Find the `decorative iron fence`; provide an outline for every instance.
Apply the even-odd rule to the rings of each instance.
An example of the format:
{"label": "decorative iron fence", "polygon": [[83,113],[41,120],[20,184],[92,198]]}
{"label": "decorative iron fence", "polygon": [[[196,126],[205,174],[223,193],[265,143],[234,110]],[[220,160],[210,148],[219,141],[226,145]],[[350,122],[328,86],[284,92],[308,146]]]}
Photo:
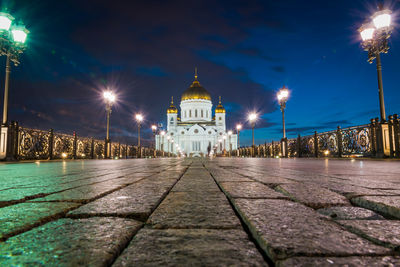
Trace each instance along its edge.
{"label": "decorative iron fence", "polygon": [[254,147],[242,147],[235,151],[233,155],[248,157],[250,156],[257,157],[319,157],[323,156],[344,157],[348,157],[352,156],[359,157],[395,157],[400,158],[400,120],[397,114],[389,117],[387,122],[379,122],[378,118],[372,119],[370,124],[363,125],[344,128],[339,127],[335,130],[321,133],[316,132],[312,135],[288,139],[283,139],[279,142],[274,142],[258,145]]}
{"label": "decorative iron fence", "polygon": [[[104,140],[84,137],[80,137],[75,133],[71,135],[60,133],[55,133],[52,129],[48,131],[28,128],[19,126],[18,123],[13,122],[9,126],[7,150],[7,159],[20,160],[34,160],[57,159],[102,159],[106,158],[105,153],[106,144]],[[109,145],[110,149],[109,158],[131,158],[146,157],[167,156],[167,154],[149,147],[143,147],[139,148],[133,145],[123,144],[114,142]]]}

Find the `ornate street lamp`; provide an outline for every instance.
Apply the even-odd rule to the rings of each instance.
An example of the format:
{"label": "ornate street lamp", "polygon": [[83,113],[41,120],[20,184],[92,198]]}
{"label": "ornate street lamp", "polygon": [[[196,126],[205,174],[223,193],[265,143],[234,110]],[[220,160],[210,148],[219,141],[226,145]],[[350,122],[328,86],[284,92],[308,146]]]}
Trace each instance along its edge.
{"label": "ornate street lamp", "polygon": [[3,115],[1,127],[0,138],[0,159],[6,158],[7,150],[8,124],[8,109],[9,87],[9,78],[11,70],[10,61],[14,62],[14,66],[18,66],[20,62],[19,60],[20,56],[26,48],[26,42],[29,32],[22,23],[17,25],[13,25],[14,17],[6,12],[0,12],[0,55],[3,56],[3,55],[7,57],[6,62],[6,68],[5,83],[4,94]]}
{"label": "ornate street lamp", "polygon": [[238,142],[236,143],[238,143],[237,147],[239,148],[240,146],[240,130],[242,129],[242,125],[241,124],[237,124],[236,126],[237,134]]}
{"label": "ornate street lamp", "polygon": [[378,83],[379,98],[380,106],[380,110],[381,122],[386,122],[386,114],[385,109],[383,89],[382,78],[382,68],[380,54],[383,53],[387,53],[389,49],[388,40],[390,36],[392,31],[391,20],[391,14],[392,12],[388,9],[383,9],[383,5],[379,5],[379,11],[375,12],[372,17],[371,16],[372,21],[362,25],[359,29],[360,34],[362,39],[362,46],[365,51],[368,51],[368,62],[372,63],[375,58],[376,60]]}
{"label": "ornate street lamp", "polygon": [[282,111],[282,120],[283,138],[281,144],[281,151],[283,156],[286,157],[287,155],[287,142],[285,126],[285,113],[286,103],[288,99],[289,95],[289,91],[287,87],[285,86],[283,86],[279,91],[277,95],[278,102],[279,102],[281,113]]}
{"label": "ornate street lamp", "polygon": [[257,118],[258,117],[256,113],[252,113],[248,115],[248,119],[251,125],[252,129],[252,157],[256,156],[255,155],[255,151],[254,136],[254,131],[255,125]]}
{"label": "ornate street lamp", "polygon": [[143,120],[143,115],[139,114],[136,114],[135,117],[137,123],[138,131],[138,152],[139,150],[138,156],[140,159],[141,155],[141,150],[140,137],[140,133],[141,123]]}
{"label": "ornate street lamp", "polygon": [[282,118],[283,132],[283,136],[284,140],[286,138],[285,123],[285,118],[284,114],[287,100],[288,100],[289,92],[288,88],[285,86],[283,86],[279,91],[277,95],[277,97],[280,107],[280,109],[282,113]]}
{"label": "ornate street lamp", "polygon": [[110,91],[105,91],[103,94],[104,100],[105,98],[106,106],[107,118],[106,133],[105,148],[105,152],[104,154],[105,158],[109,158],[111,155],[111,143],[109,131],[110,131],[110,117],[112,110],[112,106],[116,99],[116,96]]}

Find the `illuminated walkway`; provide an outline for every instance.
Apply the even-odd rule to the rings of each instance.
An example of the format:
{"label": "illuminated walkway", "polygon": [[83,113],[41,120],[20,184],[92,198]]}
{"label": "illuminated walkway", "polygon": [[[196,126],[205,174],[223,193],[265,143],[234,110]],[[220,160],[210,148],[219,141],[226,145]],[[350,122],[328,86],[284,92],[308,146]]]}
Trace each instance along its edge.
{"label": "illuminated walkway", "polygon": [[351,160],[218,158],[213,160],[167,159],[111,160],[0,164],[0,266],[20,265],[49,266],[99,266],[110,265],[121,266],[232,265],[255,266],[333,266],[343,264],[366,266],[400,265],[400,161]]}

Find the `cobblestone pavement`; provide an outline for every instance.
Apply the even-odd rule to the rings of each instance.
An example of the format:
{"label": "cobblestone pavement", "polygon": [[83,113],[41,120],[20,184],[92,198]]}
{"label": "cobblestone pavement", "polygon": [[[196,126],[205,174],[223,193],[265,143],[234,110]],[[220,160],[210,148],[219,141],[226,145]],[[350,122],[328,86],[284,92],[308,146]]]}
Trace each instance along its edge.
{"label": "cobblestone pavement", "polygon": [[212,160],[190,159],[152,159],[77,161],[0,164],[0,266],[188,266],[400,266],[400,165],[399,161],[298,159],[217,158]]}

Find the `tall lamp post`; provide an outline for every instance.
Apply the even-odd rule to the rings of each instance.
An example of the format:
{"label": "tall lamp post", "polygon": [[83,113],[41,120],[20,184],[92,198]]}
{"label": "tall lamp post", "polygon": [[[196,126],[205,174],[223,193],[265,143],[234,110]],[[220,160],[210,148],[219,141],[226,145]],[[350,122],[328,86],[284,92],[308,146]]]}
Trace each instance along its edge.
{"label": "tall lamp post", "polygon": [[112,110],[112,106],[116,99],[115,95],[110,91],[107,91],[103,93],[103,96],[105,100],[106,104],[107,119],[106,132],[105,148],[105,152],[104,154],[105,158],[110,158],[111,154],[111,149],[110,130],[110,118]]}
{"label": "tall lamp post", "polygon": [[141,124],[143,120],[143,115],[140,114],[136,114],[135,118],[136,118],[137,125],[138,129],[138,148],[139,154],[138,152],[138,157],[141,158],[141,149],[140,136],[140,132]]}
{"label": "tall lamp post", "polygon": [[285,113],[286,103],[288,99],[289,93],[288,87],[284,86],[278,91],[277,97],[280,107],[280,109],[282,113],[282,127],[283,135],[282,144],[281,149],[282,147],[282,153],[283,157],[286,157],[287,155],[287,143],[285,125]]}
{"label": "tall lamp post", "polygon": [[157,126],[156,125],[152,125],[151,128],[153,133],[154,145],[154,157],[156,157],[156,142],[155,138],[157,129]]}
{"label": "tall lamp post", "polygon": [[240,130],[242,129],[242,125],[241,124],[237,124],[236,126],[238,141],[237,147],[240,148]]}
{"label": "tall lamp post", "polygon": [[375,12],[371,18],[372,22],[364,23],[359,29],[360,34],[362,39],[362,46],[366,52],[368,50],[368,62],[372,63],[374,59],[376,59],[378,86],[380,109],[380,117],[382,123],[386,122],[386,114],[385,109],[383,89],[382,78],[382,68],[380,54],[383,53],[387,53],[389,49],[388,40],[390,36],[392,31],[391,22],[391,14],[392,12],[388,9],[383,9],[382,5],[379,6],[379,11]]}
{"label": "tall lamp post", "polygon": [[19,59],[20,56],[24,51],[26,47],[25,43],[29,32],[23,24],[15,25],[13,23],[14,17],[6,12],[0,12],[0,56],[7,56],[6,63],[4,97],[3,111],[3,115],[1,127],[0,138],[0,159],[3,159],[7,157],[8,121],[8,109],[9,87],[9,78],[11,70],[10,60],[14,63],[14,66],[18,66],[20,62]]}
{"label": "tall lamp post", "polygon": [[252,157],[255,157],[255,150],[254,135],[254,131],[255,125],[257,118],[257,114],[255,113],[251,113],[250,115],[249,113],[248,119],[251,125],[252,129]]}

